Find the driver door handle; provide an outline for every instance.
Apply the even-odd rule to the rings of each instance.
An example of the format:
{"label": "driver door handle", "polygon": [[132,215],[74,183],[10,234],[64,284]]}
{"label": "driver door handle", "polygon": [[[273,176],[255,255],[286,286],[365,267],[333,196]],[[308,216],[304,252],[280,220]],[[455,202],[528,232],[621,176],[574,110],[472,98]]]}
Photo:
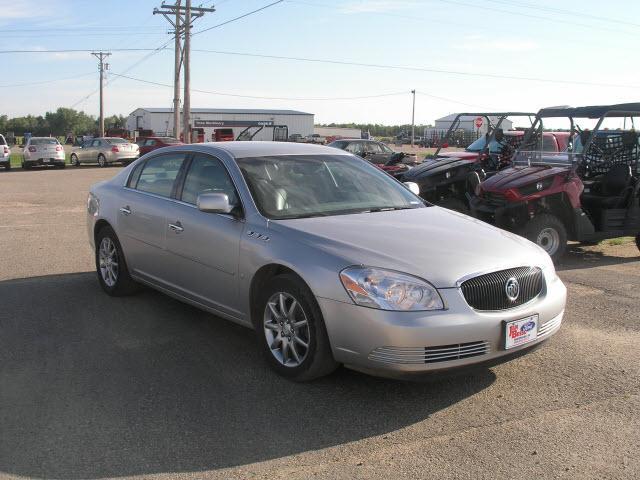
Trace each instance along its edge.
{"label": "driver door handle", "polygon": [[127,215],[127,216],[131,214],[131,210],[129,206],[128,205],[120,208],[119,209],[119,210],[122,214]]}
{"label": "driver door handle", "polygon": [[179,221],[178,221],[174,224],[172,223],[168,224],[169,228],[175,232],[177,234],[178,234],[184,231],[184,229]]}

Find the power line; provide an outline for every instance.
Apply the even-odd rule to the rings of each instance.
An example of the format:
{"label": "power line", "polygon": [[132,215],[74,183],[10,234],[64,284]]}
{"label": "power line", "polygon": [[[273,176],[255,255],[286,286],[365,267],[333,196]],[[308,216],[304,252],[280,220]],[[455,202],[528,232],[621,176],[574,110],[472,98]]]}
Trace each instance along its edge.
{"label": "power line", "polygon": [[94,72],[87,73],[77,74],[73,76],[55,79],[47,80],[32,82],[9,84],[0,85],[0,88],[20,87],[27,86],[47,84],[52,83],[69,80],[73,80],[77,78],[85,77],[90,75],[94,75]]}
{"label": "power line", "polygon": [[[14,49],[12,50],[0,50],[0,54],[10,54],[33,53],[91,53],[100,49]],[[115,52],[136,52],[153,51],[158,50],[151,48],[119,48],[115,49],[109,49],[110,51]]]}
{"label": "power line", "polygon": [[544,11],[552,13],[557,13],[574,17],[581,17],[604,22],[614,23],[636,27],[640,27],[640,24],[623,20],[600,16],[590,14],[574,10],[566,10],[553,7],[547,7],[524,2],[520,2],[501,0],[485,0],[490,2],[500,4],[535,10]]}
{"label": "power line", "polygon": [[285,60],[318,63],[375,68],[424,72],[453,75],[499,79],[504,79],[558,84],[591,86],[621,88],[640,88],[639,86],[635,85],[615,84],[572,80],[550,79],[539,77],[530,77],[501,74],[481,73],[457,70],[449,70],[430,67],[408,66],[370,63],[301,57],[284,56],[225,51],[205,49],[193,49],[193,51],[225,55],[230,55]]}
{"label": "power line", "polygon": [[252,11],[248,12],[244,14],[221,23],[198,31],[193,33],[192,35],[197,35],[228,24],[262,11],[275,5],[283,2],[285,0],[278,0],[274,2]]}
{"label": "power line", "polygon": [[[190,89],[194,92],[221,96],[267,100],[279,100],[302,101],[317,101],[340,100],[351,100],[377,98],[404,95],[408,93],[405,91],[371,95],[366,95],[346,97],[278,97],[251,95],[229,93],[198,89],[192,89]],[[111,72],[111,75],[143,83],[159,86],[173,88],[173,86],[169,84],[158,82],[148,80]]]}

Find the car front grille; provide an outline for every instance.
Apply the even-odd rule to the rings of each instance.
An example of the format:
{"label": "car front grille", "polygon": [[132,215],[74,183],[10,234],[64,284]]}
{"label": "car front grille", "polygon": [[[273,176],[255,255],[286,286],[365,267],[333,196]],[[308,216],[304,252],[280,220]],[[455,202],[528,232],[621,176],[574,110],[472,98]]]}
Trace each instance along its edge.
{"label": "car front grille", "polygon": [[560,314],[552,319],[540,325],[538,330],[537,337],[539,339],[548,335],[558,327],[561,325],[562,319],[563,314]]}
{"label": "car front grille", "polygon": [[504,195],[500,193],[485,191],[482,196],[486,204],[493,207],[501,207],[506,205],[506,200]]}
{"label": "car front grille", "polygon": [[486,341],[478,341],[449,345],[422,347],[379,347],[371,351],[369,355],[370,360],[386,363],[403,364],[428,364],[462,359],[484,355],[488,353],[490,349],[490,344]]}
{"label": "car front grille", "polygon": [[[463,282],[460,287],[467,303],[476,310],[502,310],[512,308],[526,303],[537,297],[543,290],[543,275],[541,269],[536,267],[519,267],[490,273],[472,278]],[[516,280],[519,286],[519,292],[514,301],[507,296],[507,282],[512,278]]]}

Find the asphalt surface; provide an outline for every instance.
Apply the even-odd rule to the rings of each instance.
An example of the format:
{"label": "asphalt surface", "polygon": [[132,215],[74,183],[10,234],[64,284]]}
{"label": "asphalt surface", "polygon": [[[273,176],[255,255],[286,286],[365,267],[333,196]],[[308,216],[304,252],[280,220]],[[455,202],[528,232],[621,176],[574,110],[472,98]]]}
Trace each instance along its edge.
{"label": "asphalt surface", "polygon": [[159,478],[372,478],[505,479],[512,478],[623,479],[640,478],[640,288],[640,260],[635,245],[573,248],[559,271],[569,290],[567,313],[561,331],[536,352],[497,367],[455,377],[415,383],[379,379],[342,369],[331,376],[309,384],[294,384],[271,373],[258,353],[252,332],[147,289],[135,297],[110,298],[99,289],[83,221],[88,185],[116,174],[117,168],[68,168],[64,170],[0,173],[0,478],[95,478],[141,476]]}

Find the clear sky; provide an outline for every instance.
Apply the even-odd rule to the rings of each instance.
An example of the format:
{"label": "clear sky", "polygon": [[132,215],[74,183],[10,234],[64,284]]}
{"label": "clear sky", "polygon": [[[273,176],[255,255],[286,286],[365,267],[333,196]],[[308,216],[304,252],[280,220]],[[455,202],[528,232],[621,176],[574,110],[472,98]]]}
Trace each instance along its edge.
{"label": "clear sky", "polygon": [[[192,88],[212,92],[284,99],[253,99],[193,92],[192,107],[248,108],[290,108],[316,113],[316,122],[363,122],[395,124],[411,122],[411,90],[416,88],[416,123],[428,123],[448,113],[481,109],[535,111],[544,106],[600,104],[640,100],[640,63],[637,56],[640,37],[640,0],[396,0],[286,0],[263,11],[193,37],[192,48],[226,53],[194,51],[192,61]],[[167,20],[151,12],[163,0],[0,0],[0,50],[157,48],[170,40]],[[74,107],[95,115],[98,110],[98,84],[97,61],[89,52],[0,54],[1,115],[43,114],[60,106]],[[127,114],[138,107],[171,107],[173,89],[110,75],[106,93],[106,114]],[[154,53],[114,51],[109,60],[111,72],[165,85],[173,82],[173,50],[169,49]],[[217,11],[196,21],[195,32],[274,2],[270,0],[224,0],[201,2],[206,6],[215,5]],[[246,56],[237,53],[316,59],[330,62],[314,62]],[[338,99],[334,98],[372,96],[396,93],[385,97]],[[522,77],[549,80],[537,81],[498,77]],[[348,65],[336,62],[367,64],[376,66]],[[19,85],[41,81],[39,85]]]}

